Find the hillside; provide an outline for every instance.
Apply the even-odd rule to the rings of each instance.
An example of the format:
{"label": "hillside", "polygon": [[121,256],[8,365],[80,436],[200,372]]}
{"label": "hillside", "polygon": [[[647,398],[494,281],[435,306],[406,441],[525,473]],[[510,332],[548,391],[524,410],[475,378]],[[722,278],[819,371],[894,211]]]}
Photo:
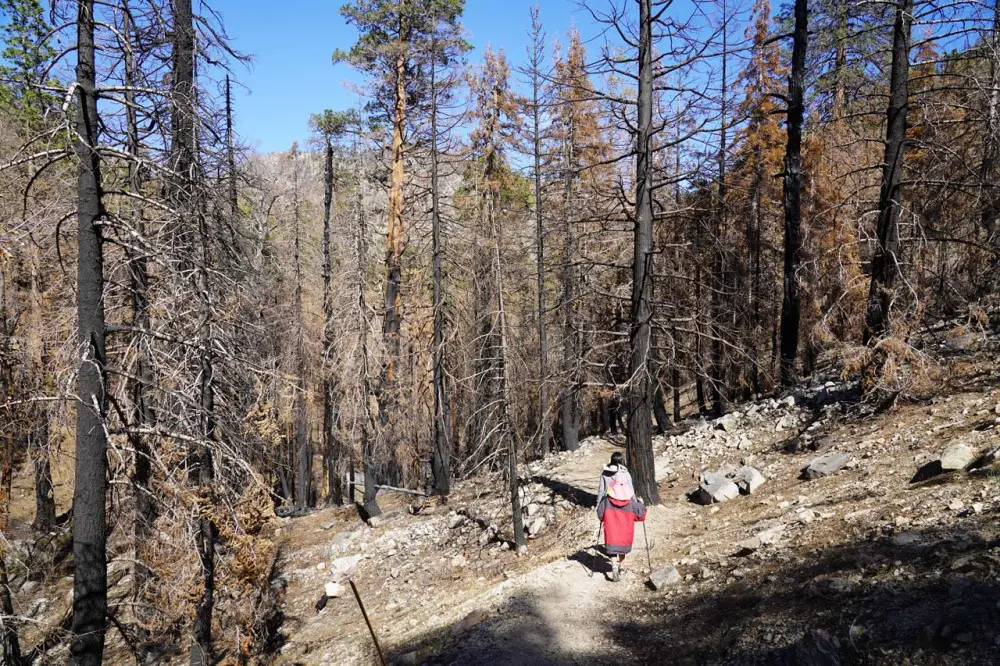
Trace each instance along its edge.
{"label": "hillside", "polygon": [[[970,664],[1000,659],[1000,607],[997,584],[1000,527],[995,523],[1000,491],[992,458],[978,460],[978,468],[922,478],[949,445],[964,443],[977,453],[995,451],[1000,410],[1000,383],[993,354],[958,349],[940,370],[936,392],[924,400],[903,403],[877,415],[846,399],[847,386],[832,384],[742,406],[727,422],[690,421],[654,442],[663,505],[651,509],[647,523],[652,568],[676,567],[682,579],[657,593],[643,583],[648,570],[641,529],[623,583],[607,582],[608,562],[592,550],[598,524],[591,508],[600,468],[622,443],[591,437],[578,452],[560,454],[530,466],[529,513],[546,518],[524,555],[518,557],[492,526],[503,522],[506,504],[482,478],[465,481],[448,500],[407,505],[412,498],[397,496],[385,521],[373,529],[360,524],[353,508],[332,509],[282,521],[283,644],[277,664],[374,664],[371,640],[349,588],[318,613],[314,607],[329,580],[354,579],[383,646],[395,662],[444,664],[775,663]],[[745,463],[758,468],[768,480],[751,495],[706,507],[690,502],[687,496],[701,471]],[[818,450],[849,454],[849,463],[835,475],[806,482],[799,475]]]}

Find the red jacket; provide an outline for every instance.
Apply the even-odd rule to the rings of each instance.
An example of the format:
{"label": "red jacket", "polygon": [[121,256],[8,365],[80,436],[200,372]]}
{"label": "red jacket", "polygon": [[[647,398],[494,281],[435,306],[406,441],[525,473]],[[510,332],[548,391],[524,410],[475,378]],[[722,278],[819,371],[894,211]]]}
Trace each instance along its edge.
{"label": "red jacket", "polygon": [[604,526],[606,551],[610,554],[625,554],[631,551],[634,537],[634,522],[644,521],[647,513],[646,507],[634,497],[627,501],[617,500],[605,495],[598,504],[598,516]]}

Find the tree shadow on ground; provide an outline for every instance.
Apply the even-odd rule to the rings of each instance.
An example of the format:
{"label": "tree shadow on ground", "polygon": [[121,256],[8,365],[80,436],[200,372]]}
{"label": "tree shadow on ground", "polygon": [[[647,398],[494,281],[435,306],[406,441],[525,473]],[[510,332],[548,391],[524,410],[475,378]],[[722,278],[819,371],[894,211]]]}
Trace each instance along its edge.
{"label": "tree shadow on ground", "polygon": [[541,484],[555,493],[564,499],[577,505],[587,508],[596,508],[597,504],[597,497],[595,493],[584,490],[580,487],[544,476],[538,475],[532,477],[532,482]]}
{"label": "tree shadow on ground", "polygon": [[[639,656],[652,659],[670,644],[677,663],[801,664],[811,652],[817,664],[851,664],[936,663],[990,664],[1000,660],[1000,609],[998,605],[1000,558],[991,533],[995,528],[982,518],[970,519],[953,526],[868,539],[808,553],[789,553],[787,563],[763,555],[755,575],[731,581],[710,593],[681,599],[656,597],[642,619],[626,619],[613,623],[608,637]],[[836,660],[819,660],[815,640],[803,638],[818,629],[833,640]],[[731,576],[733,568],[746,568],[742,562],[732,558],[717,575]]]}
{"label": "tree shadow on ground", "polygon": [[[599,650],[584,654],[577,651],[558,651],[560,627],[550,627],[531,593],[512,597],[476,627],[455,626],[420,638],[393,652],[395,658],[408,653],[407,663],[450,664],[785,664],[987,664],[1000,663],[1000,552],[994,515],[973,516],[951,526],[887,535],[874,534],[849,543],[808,551],[779,546],[744,558],[727,557],[712,570],[715,582],[692,580],[674,586],[666,594],[651,592],[634,604],[596,604],[580,613],[599,614],[604,627]],[[587,550],[572,554],[569,558],[596,569],[608,563],[602,556],[596,565]],[[684,595],[695,584],[703,591]]]}
{"label": "tree shadow on ground", "polygon": [[424,664],[433,665],[460,664],[464,666],[503,666],[528,665],[551,666],[575,662],[567,660],[567,656],[557,650],[556,628],[551,627],[541,610],[537,598],[531,594],[523,594],[511,598],[490,616],[474,612],[461,621],[449,627],[437,630],[389,652],[389,662],[393,664]]}

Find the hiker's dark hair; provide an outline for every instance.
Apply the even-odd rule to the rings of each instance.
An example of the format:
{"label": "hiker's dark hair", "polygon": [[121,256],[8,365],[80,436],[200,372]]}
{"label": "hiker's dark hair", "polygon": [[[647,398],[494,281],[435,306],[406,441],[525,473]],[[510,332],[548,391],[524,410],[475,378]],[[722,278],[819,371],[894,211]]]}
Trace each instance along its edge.
{"label": "hiker's dark hair", "polygon": [[625,466],[626,461],[624,453],[618,452],[614,452],[611,456],[611,465],[621,466]]}

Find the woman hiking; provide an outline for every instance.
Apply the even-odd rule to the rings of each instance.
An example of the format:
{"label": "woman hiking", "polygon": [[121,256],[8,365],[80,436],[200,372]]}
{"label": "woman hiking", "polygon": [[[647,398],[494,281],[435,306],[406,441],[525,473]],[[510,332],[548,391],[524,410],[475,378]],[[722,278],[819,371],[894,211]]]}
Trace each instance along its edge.
{"label": "woman hiking", "polygon": [[617,582],[625,571],[623,564],[625,556],[631,551],[634,535],[634,522],[645,520],[647,508],[635,497],[631,475],[625,465],[625,457],[620,451],[612,454],[610,464],[603,469],[600,477],[597,508],[598,517],[603,525],[605,537],[605,551],[612,561],[612,573],[611,580]]}

